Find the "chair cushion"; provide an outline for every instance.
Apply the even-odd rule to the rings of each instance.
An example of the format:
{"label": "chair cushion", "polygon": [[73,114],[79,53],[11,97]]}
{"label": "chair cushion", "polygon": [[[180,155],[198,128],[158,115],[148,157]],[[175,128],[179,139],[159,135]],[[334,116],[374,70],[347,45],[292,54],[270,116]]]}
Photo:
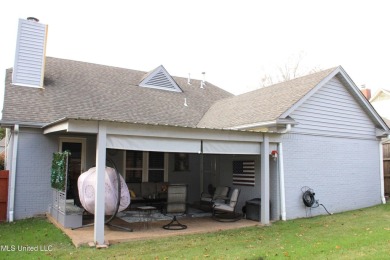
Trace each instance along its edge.
{"label": "chair cushion", "polygon": [[210,197],[201,197],[201,201],[208,202],[212,202],[212,198]]}
{"label": "chair cushion", "polygon": [[225,204],[215,204],[214,206],[214,210],[219,210],[223,211],[232,212],[234,211],[234,207],[229,206],[231,205]]}
{"label": "chair cushion", "polygon": [[223,186],[218,186],[218,188],[217,186],[214,194],[213,199],[214,200],[215,200],[219,198],[226,198],[228,194],[229,190],[229,187]]}

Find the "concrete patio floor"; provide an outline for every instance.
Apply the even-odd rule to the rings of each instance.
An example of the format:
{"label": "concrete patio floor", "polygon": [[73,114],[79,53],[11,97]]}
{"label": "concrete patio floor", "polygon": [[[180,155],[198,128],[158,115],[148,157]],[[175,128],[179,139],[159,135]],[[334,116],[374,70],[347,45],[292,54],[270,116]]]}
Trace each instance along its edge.
{"label": "concrete patio floor", "polygon": [[[182,223],[188,226],[188,228],[184,230],[166,230],[161,227],[170,222],[168,221],[154,221],[149,223],[149,227],[144,224],[146,223],[129,223],[118,218],[114,219],[113,224],[114,224],[128,228],[133,229],[133,232],[128,232],[109,226],[105,225],[105,240],[110,244],[112,244],[137,240],[143,240],[163,238],[173,236],[194,234],[215,232],[225,230],[253,226],[261,226],[260,222],[244,219],[239,220],[235,222],[219,222],[209,217],[201,217],[197,218],[191,217],[186,217],[179,220]],[[73,230],[69,228],[64,228],[52,217],[48,215],[48,219],[65,233],[72,241],[75,246],[78,247],[82,245],[86,245],[94,240],[94,227],[92,226],[85,227]]]}

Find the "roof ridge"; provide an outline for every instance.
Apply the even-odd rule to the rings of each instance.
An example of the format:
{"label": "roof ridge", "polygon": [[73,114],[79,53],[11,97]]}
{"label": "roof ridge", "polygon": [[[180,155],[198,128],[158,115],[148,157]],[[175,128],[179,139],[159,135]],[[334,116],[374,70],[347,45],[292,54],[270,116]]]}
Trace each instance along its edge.
{"label": "roof ridge", "polygon": [[253,90],[237,95],[238,96],[250,93],[271,87],[274,87],[283,84],[287,82],[292,82],[300,80],[304,78],[310,77],[314,77],[315,75],[329,71],[328,75],[335,70],[341,66],[337,66],[335,67],[334,67],[318,71],[304,75],[288,80],[282,81],[279,82],[268,86],[261,87],[257,89]]}

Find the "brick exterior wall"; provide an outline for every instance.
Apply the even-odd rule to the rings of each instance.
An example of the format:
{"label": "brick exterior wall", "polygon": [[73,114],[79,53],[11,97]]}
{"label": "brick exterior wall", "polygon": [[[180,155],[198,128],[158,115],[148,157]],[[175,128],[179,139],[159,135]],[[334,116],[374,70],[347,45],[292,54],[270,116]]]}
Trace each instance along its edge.
{"label": "brick exterior wall", "polygon": [[19,134],[18,155],[16,174],[15,207],[14,218],[16,219],[21,219],[44,213],[48,211],[48,207],[51,202],[51,190],[50,179],[51,171],[52,153],[58,151],[58,140],[56,137],[46,136],[42,135],[42,130],[21,129]]}
{"label": "brick exterior wall", "polygon": [[321,206],[311,210],[305,207],[302,201],[302,196],[301,187],[308,186],[313,189],[316,194],[315,198],[333,213],[372,206],[380,203],[379,147],[378,141],[374,140],[353,139],[316,136],[296,134],[288,134],[283,136],[285,178],[286,206],[287,218],[291,219],[313,215],[326,214],[325,210]]}

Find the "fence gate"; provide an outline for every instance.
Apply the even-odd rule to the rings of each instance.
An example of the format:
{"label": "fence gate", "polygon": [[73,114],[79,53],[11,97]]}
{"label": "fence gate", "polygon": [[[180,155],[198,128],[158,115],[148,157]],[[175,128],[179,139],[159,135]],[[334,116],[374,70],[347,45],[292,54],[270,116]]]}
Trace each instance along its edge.
{"label": "fence gate", "polygon": [[7,170],[1,170],[0,173],[0,222],[2,221],[6,221],[7,217],[7,213],[8,193],[8,185],[9,171]]}
{"label": "fence gate", "polygon": [[390,195],[390,142],[383,144],[383,159],[384,177],[384,183],[385,195],[389,197]]}

